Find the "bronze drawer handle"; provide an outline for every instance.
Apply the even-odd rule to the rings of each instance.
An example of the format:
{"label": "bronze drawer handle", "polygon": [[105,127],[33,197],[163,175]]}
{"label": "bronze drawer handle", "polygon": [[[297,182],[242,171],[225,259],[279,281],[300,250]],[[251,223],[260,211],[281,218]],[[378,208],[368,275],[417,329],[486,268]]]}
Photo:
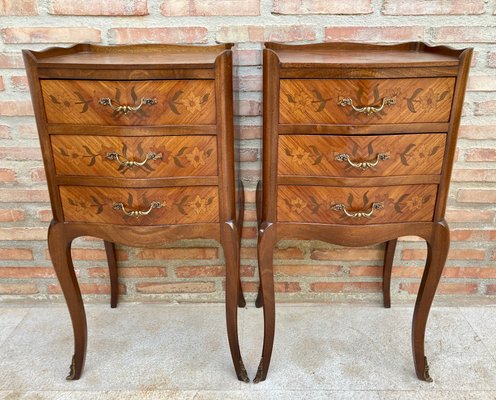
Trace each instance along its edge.
{"label": "bronze drawer handle", "polygon": [[368,115],[382,111],[385,106],[390,106],[396,104],[396,99],[388,97],[383,97],[382,103],[379,107],[369,106],[357,107],[353,104],[353,100],[350,98],[343,98],[338,101],[338,105],[345,107],[346,106],[351,106],[353,110],[359,113],[364,113]]}
{"label": "bronze drawer handle", "polygon": [[132,217],[136,217],[136,218],[148,215],[154,209],[158,209],[163,207],[163,203],[156,201],[152,201],[148,210],[144,211],[140,210],[129,210],[131,211],[126,210],[124,204],[119,202],[120,203],[114,203],[112,207],[115,211],[121,211],[127,216]]}
{"label": "bronze drawer handle", "polygon": [[[144,166],[149,160],[157,160],[162,158],[162,153],[148,152],[146,155],[144,160],[139,162],[140,161],[129,160],[121,156],[116,151],[106,153],[106,158],[109,160],[114,161],[114,160],[119,162],[119,167],[131,168]],[[120,157],[122,157],[122,161]]]}
{"label": "bronze drawer handle", "polygon": [[349,212],[346,208],[344,204],[337,204],[331,207],[332,210],[339,211],[343,211],[345,215],[351,218],[363,218],[363,217],[367,218],[371,217],[374,211],[377,210],[384,208],[384,203],[380,202],[375,202],[371,204],[373,205],[369,211],[363,211]]}
{"label": "bronze drawer handle", "polygon": [[384,161],[389,159],[390,158],[388,154],[384,153],[378,153],[376,157],[375,161],[361,161],[355,162],[350,159],[350,155],[346,153],[343,153],[336,156],[335,160],[343,162],[343,161],[347,161],[349,165],[350,165],[355,168],[358,168],[364,170],[373,167],[377,166],[380,161]]}
{"label": "bronze drawer handle", "polygon": [[144,105],[153,105],[157,104],[157,100],[153,98],[141,98],[140,102],[137,106],[125,105],[114,106],[111,99],[107,97],[108,98],[101,98],[98,103],[104,106],[108,106],[114,111],[118,113],[121,112],[125,115],[132,111],[136,111],[140,109]]}

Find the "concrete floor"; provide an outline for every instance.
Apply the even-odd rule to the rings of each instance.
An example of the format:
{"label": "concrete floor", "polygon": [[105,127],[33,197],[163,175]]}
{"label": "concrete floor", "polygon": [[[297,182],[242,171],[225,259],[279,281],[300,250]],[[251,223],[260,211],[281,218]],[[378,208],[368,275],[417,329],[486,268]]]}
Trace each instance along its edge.
{"label": "concrete floor", "polygon": [[[433,383],[421,382],[415,378],[410,342],[410,329],[412,306],[394,305],[390,310],[378,306],[329,304],[325,305],[277,304],[276,336],[271,367],[266,381],[256,385],[238,382],[232,368],[225,329],[223,305],[132,304],[124,303],[114,310],[103,304],[87,304],[89,340],[85,371],[79,381],[66,382],[72,350],[72,331],[67,310],[62,304],[27,307],[0,304],[0,399],[92,399],[171,399],[175,400],[208,399],[354,399],[392,400],[397,399],[496,399],[496,306],[487,305],[459,307],[434,306],[428,323],[426,346]],[[262,339],[262,311],[251,306],[240,310],[239,326],[242,351],[249,376],[253,378],[259,361]]]}

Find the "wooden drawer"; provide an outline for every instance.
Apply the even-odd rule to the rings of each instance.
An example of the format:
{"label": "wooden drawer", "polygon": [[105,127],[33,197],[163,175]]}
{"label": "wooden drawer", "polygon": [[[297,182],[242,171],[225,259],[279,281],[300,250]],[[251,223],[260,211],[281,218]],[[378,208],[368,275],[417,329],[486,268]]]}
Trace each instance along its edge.
{"label": "wooden drawer", "polygon": [[280,135],[278,147],[278,175],[360,177],[407,175],[440,174],[443,160],[446,138],[446,134],[417,134],[411,135],[344,136],[292,135],[293,136]]}
{"label": "wooden drawer", "polygon": [[278,189],[277,212],[277,220],[281,222],[299,222],[345,224],[369,224],[407,222],[421,222],[432,221],[436,199],[437,185],[409,185],[378,187],[332,187],[310,186],[286,186],[280,185]]}
{"label": "wooden drawer", "polygon": [[[191,125],[216,124],[214,80],[120,81],[62,80],[42,80],[41,84],[48,123],[102,125],[165,125],[172,124]],[[119,108],[123,106],[132,106],[137,110]]]}
{"label": "wooden drawer", "polygon": [[[298,79],[281,79],[280,84],[280,103],[279,124],[310,124],[314,123],[331,124],[377,124],[427,122],[445,122],[449,121],[455,78],[421,78],[417,79]],[[393,104],[388,104],[388,99],[392,99]],[[367,110],[367,106],[375,107]],[[356,110],[364,108],[361,112]]]}
{"label": "wooden drawer", "polygon": [[216,137],[208,136],[127,137],[55,135],[51,137],[56,173],[60,175],[120,177],[137,178],[157,178],[171,176],[181,177],[186,176],[217,176],[217,158]]}
{"label": "wooden drawer", "polygon": [[133,225],[157,225],[219,222],[218,187],[193,187],[132,189],[124,188],[71,186],[60,186],[60,193],[65,221]]}

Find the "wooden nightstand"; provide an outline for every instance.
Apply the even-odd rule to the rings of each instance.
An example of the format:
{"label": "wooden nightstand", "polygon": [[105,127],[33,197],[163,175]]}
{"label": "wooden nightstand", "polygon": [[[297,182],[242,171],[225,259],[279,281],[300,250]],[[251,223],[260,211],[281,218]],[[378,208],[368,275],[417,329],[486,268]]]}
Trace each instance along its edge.
{"label": "wooden nightstand", "polygon": [[239,282],[239,251],[243,211],[243,190],[235,168],[232,92],[232,58],[231,45],[202,47],[157,45],[145,45],[104,47],[81,44],[70,48],[52,48],[41,52],[23,51],[38,128],[54,218],[49,230],[48,239],[51,257],[70,312],[75,336],[75,348],[69,379],[78,379],[82,371],[86,354],[87,333],[85,311],[71,258],[71,243],[78,236],[94,236],[104,240],[109,263],[112,290],[111,305],[115,307],[117,300],[117,272],[114,243],[132,246],[157,246],[175,240],[194,238],[210,238],[220,241],[224,249],[226,264],[226,313],[229,344],[237,376],[240,380],[248,381],[239,350],[237,327],[237,304],[245,306]]}
{"label": "wooden nightstand", "polygon": [[315,239],[346,246],[359,246],[386,243],[384,270],[384,305],[390,307],[390,281],[392,264],[397,237],[416,234],[428,243],[428,256],[415,307],[412,331],[412,343],[416,373],[419,379],[430,381],[428,365],[424,353],[424,337],[427,318],[448,252],[449,232],[444,216],[460,118],[472,49],[456,50],[445,47],[429,47],[421,43],[409,43],[391,46],[352,44],[326,44],[295,46],[267,43],[264,52],[264,91],[263,180],[257,196],[259,220],[258,252],[261,287],[257,304],[264,307],[264,339],[262,357],[255,381],[265,380],[268,371],[272,350],[275,326],[274,284],[272,263],[274,246],[279,239]]}

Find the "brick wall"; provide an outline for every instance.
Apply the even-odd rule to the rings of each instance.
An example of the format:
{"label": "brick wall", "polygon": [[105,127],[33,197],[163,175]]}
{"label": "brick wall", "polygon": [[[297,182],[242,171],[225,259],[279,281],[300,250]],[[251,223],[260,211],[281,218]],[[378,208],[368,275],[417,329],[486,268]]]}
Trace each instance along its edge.
{"label": "brick wall", "polygon": [[[460,47],[474,46],[475,54],[466,99],[447,217],[452,229],[452,246],[439,293],[478,296],[496,295],[496,232],[495,228],[496,178],[496,0],[353,0],[135,0],[0,0],[0,301],[62,299],[50,262],[45,239],[51,214],[36,130],[20,52],[22,48],[37,49],[83,41],[105,44],[148,42],[211,44],[217,42],[237,42],[235,59],[236,87],[239,99],[236,104],[237,123],[243,135],[242,164],[247,197],[246,226],[243,234],[242,275],[245,289],[252,299],[257,286],[254,191],[260,168],[261,106],[261,41],[304,42],[343,41],[393,42],[417,40]],[[279,244],[275,263],[278,299],[295,301],[349,299],[378,300],[383,246],[355,249],[340,248],[320,242],[283,241]],[[163,249],[118,248],[122,292],[126,300],[219,301],[223,299],[223,254],[216,242],[191,241],[172,244]],[[82,289],[92,299],[106,302],[109,285],[102,241],[83,237],[75,242],[73,254]],[[409,236],[400,242],[394,262],[392,296],[410,298],[417,290],[425,255],[425,243]]]}

